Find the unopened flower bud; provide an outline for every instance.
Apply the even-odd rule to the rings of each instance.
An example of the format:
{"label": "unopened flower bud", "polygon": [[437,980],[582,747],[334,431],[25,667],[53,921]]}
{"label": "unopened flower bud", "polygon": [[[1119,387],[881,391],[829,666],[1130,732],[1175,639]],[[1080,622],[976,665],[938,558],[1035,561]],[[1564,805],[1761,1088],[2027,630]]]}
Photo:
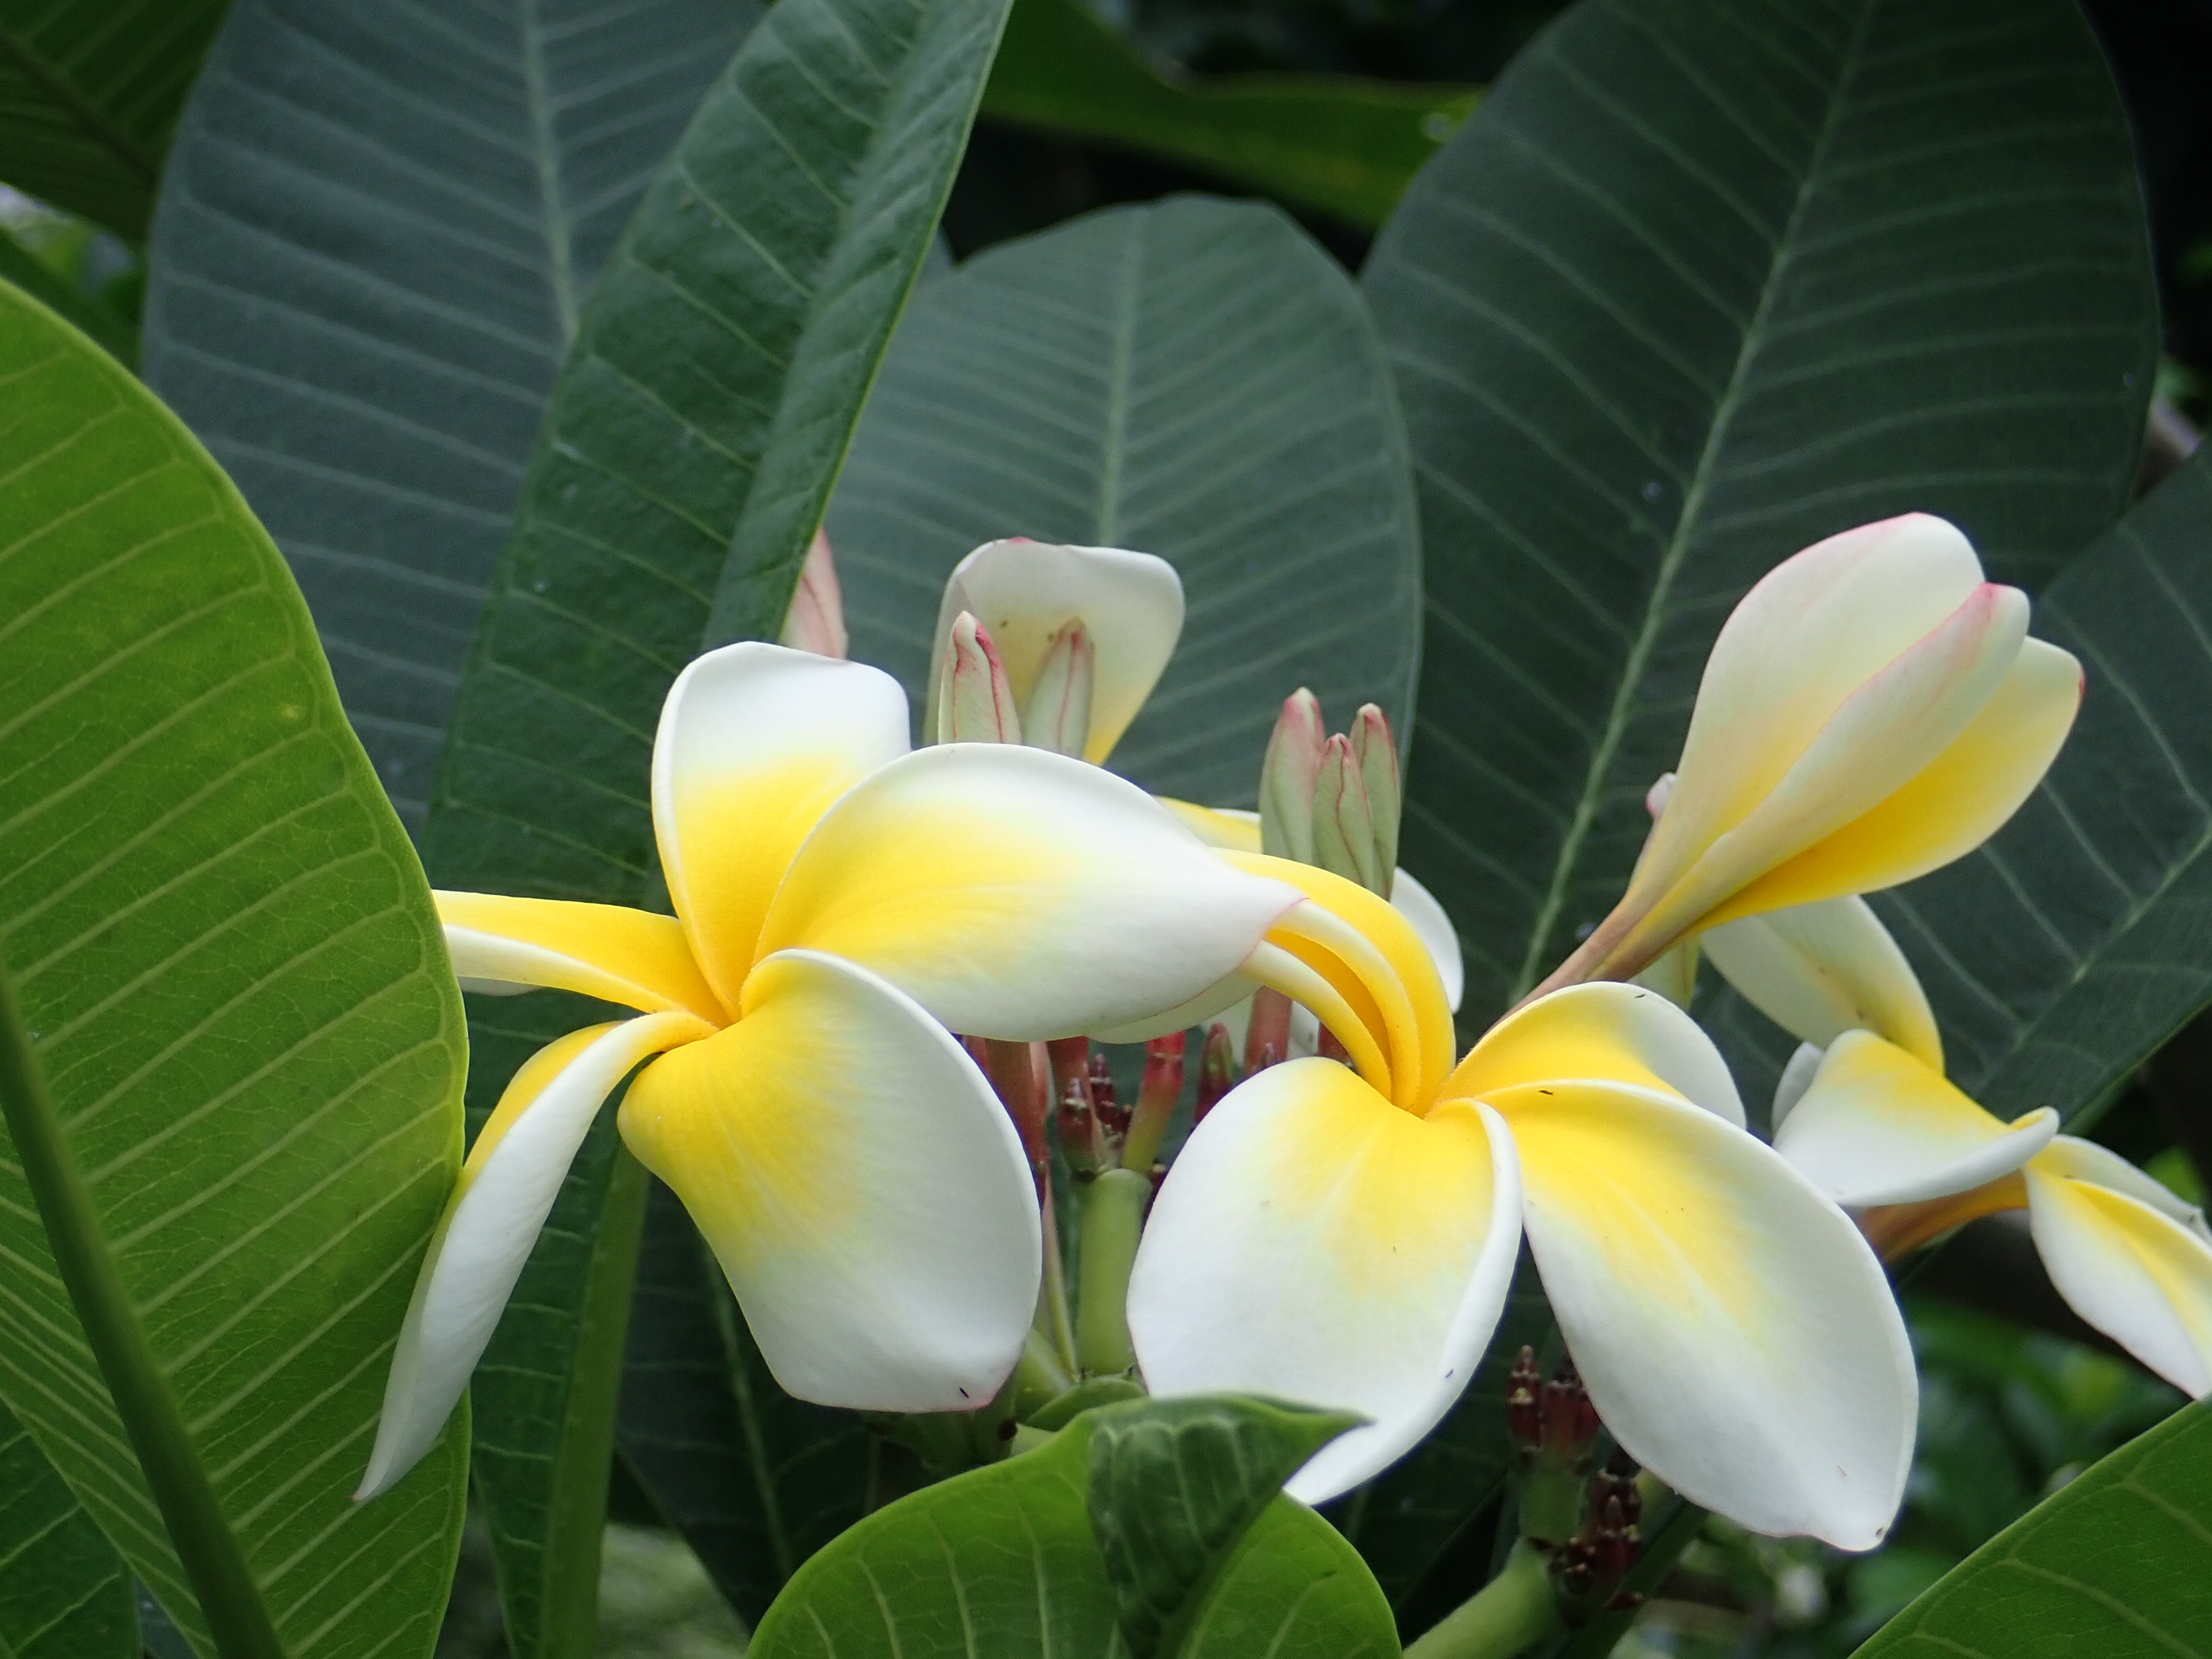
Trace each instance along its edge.
{"label": "unopened flower bud", "polygon": [[1121,1160],[1123,1166],[1144,1173],[1150,1170],[1169,1121],[1181,1097],[1184,1080],[1186,1033],[1179,1030],[1148,1042],[1139,1098],[1132,1115]]}
{"label": "unopened flower bud", "polygon": [[809,549],[779,639],[782,645],[826,657],[843,659],[848,652],[848,635],[842,607],[842,593],[827,534],[817,529]]}
{"label": "unopened flower bud", "polygon": [[1543,1386],[1543,1449],[1547,1458],[1561,1465],[1576,1466],[1584,1462],[1601,1425],[1571,1358],[1564,1359],[1553,1379]]}
{"label": "unopened flower bud", "polygon": [[1523,1346],[1509,1376],[1506,1399],[1507,1424],[1510,1436],[1525,1456],[1533,1457],[1541,1446],[1543,1436],[1542,1377],[1532,1347]]}
{"label": "unopened flower bud", "polygon": [[[1271,988],[1263,988],[1255,994],[1248,1027],[1245,1054],[1245,1071],[1249,1074],[1280,1060],[1288,1053],[1291,1006],[1288,997]],[[1263,1057],[1267,1050],[1272,1050],[1272,1058]]]}
{"label": "unopened flower bud", "polygon": [[1019,720],[1024,738],[1029,744],[1079,758],[1084,756],[1089,738],[1096,655],[1090,633],[1080,619],[1069,621],[1054,633],[1042,659]]}
{"label": "unopened flower bud", "polygon": [[1285,699],[1265,755],[1260,791],[1263,852],[1307,864],[1314,863],[1314,795],[1322,763],[1325,738],[1321,706],[1310,690],[1302,688]]}
{"label": "unopened flower bud", "polygon": [[1226,1025],[1218,1022],[1209,1025],[1201,1051],[1194,1122],[1202,1121],[1211,1109],[1236,1085],[1237,1069],[1233,1042]]}
{"label": "unopened flower bud", "polygon": [[1382,877],[1376,862],[1374,823],[1362,771],[1348,737],[1339,735],[1326,739],[1314,793],[1311,817],[1314,843],[1313,864],[1376,892],[1382,891]]}
{"label": "unopened flower bud", "polygon": [[956,618],[947,637],[943,670],[943,693],[939,705],[937,742],[1022,742],[1021,724],[1006,672],[987,629],[971,613],[963,611]]}
{"label": "unopened flower bud", "polygon": [[1385,899],[1391,897],[1389,884],[1396,870],[1402,810],[1402,786],[1396,746],[1386,717],[1379,707],[1370,703],[1361,707],[1348,733],[1352,751],[1358,764],[1370,813],[1376,862],[1386,884],[1375,890]]}
{"label": "unopened flower bud", "polygon": [[1131,1115],[1128,1109],[1120,1104],[1105,1055],[1094,1052],[1089,1061],[1088,1085],[1093,1111],[1101,1129],[1102,1153],[1107,1162],[1118,1161],[1120,1146],[1128,1129]]}
{"label": "unopened flower bud", "polygon": [[1080,1179],[1092,1175],[1104,1164],[1099,1127],[1094,1112],[1089,1079],[1090,1045],[1086,1037],[1054,1040],[1047,1045],[1055,1102],[1055,1117],[1060,1145],[1072,1173]]}

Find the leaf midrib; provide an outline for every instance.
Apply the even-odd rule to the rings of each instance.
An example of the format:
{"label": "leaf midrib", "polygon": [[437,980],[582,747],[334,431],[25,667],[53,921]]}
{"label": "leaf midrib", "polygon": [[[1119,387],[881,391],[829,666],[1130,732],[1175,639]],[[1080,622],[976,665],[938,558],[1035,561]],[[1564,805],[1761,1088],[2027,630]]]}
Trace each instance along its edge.
{"label": "leaf midrib", "polygon": [[1863,0],[1857,21],[1839,59],[1834,88],[1786,220],[1775,241],[1765,282],[1745,331],[1667,545],[1565,833],[1532,927],[1523,960],[1509,995],[1517,1003],[1536,982],[1543,952],[1555,927],[1612,767],[1626,734],[1647,664],[1657,644],[1673,587],[1685,562],[1751,368],[1764,347],[1764,333],[1797,229],[1834,137],[1839,113],[1846,103],[1877,0]]}

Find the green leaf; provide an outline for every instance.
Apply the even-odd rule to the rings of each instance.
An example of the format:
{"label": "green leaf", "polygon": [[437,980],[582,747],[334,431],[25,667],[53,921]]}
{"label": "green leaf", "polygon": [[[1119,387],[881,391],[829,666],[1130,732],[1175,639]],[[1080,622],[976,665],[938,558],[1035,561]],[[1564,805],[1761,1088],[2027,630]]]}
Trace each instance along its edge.
{"label": "green leaf", "polygon": [[239,0],[185,111],[165,178],[149,259],[144,374],[236,479],[284,551],[316,617],[347,710],[410,831],[419,835],[455,690],[552,387],[598,270],[695,107],[759,13],[757,0],[650,0],[612,9],[586,0],[500,0],[468,6],[362,6],[348,0]]}
{"label": "green leaf", "polygon": [[2048,1659],[2094,1654],[2100,1659],[2159,1659],[2212,1651],[2212,1411],[2200,1401],[2100,1461],[1984,1546],[1922,1595],[1858,1650],[1859,1659]]}
{"label": "green leaf", "polygon": [[0,938],[45,1085],[6,1088],[11,1145],[0,1171],[0,1394],[121,1553],[204,1654],[219,1636],[231,1656],[428,1655],[459,1539],[465,1427],[459,1422],[392,1495],[362,1506],[349,1498],[373,1440],[392,1349],[420,1260],[457,1170],[462,1013],[421,870],[343,716],[306,611],[278,555],[212,460],[119,364],[32,302],[0,289],[0,648],[9,665],[0,709]]}
{"label": "green leaf", "polygon": [[1355,1414],[1316,1412],[1254,1401],[1231,1402],[1201,1398],[1161,1401],[1138,1410],[1099,1412],[1090,1436],[1087,1508],[1115,1597],[1121,1633],[1136,1659],[1175,1651],[1195,1608],[1197,1595],[1221,1557],[1279,1494],[1284,1481],[1331,1440],[1364,1420]]}
{"label": "green leaf", "polygon": [[1472,109],[1480,94],[1473,88],[1374,82],[1347,76],[1249,74],[1199,79],[1164,72],[1081,0],[1017,0],[983,99],[984,116],[1046,131],[1099,140],[1180,162],[1297,205],[1320,210],[1366,228],[1381,225],[1414,173]]}
{"label": "green leaf", "polygon": [[139,1659],[139,1633],[131,1577],[119,1557],[13,1414],[0,1404],[0,1656],[6,1659]]}
{"label": "green leaf", "polygon": [[1104,212],[985,253],[920,294],[889,357],[828,522],[844,587],[853,654],[897,673],[921,704],[941,584],[958,559],[982,541],[1006,535],[1150,550],[1178,567],[1189,605],[1183,641],[1161,685],[1115,753],[1115,766],[1148,787],[1214,805],[1251,805],[1264,746],[1285,696],[1309,684],[1340,727],[1369,699],[1405,729],[1419,648],[1420,550],[1402,432],[1378,343],[1357,291],[1332,259],[1276,209],[1192,197]]}
{"label": "green leaf", "polygon": [[713,1257],[674,1195],[655,1182],[648,1204],[630,1330],[617,1440],[623,1459],[666,1517],[684,1535],[739,1615],[753,1625],[802,1562],[873,1508],[896,1449],[869,1431],[859,1414],[799,1401],[784,1394],[769,1373]]}
{"label": "green leaf", "polygon": [[430,866],[449,884],[637,903],[659,884],[647,790],[651,738],[667,685],[704,644],[776,635],[876,365],[927,254],[1005,15],[1003,0],[780,0],[707,97],[603,273],[558,383],[459,694],[428,831]]}
{"label": "green leaf", "polygon": [[[750,1659],[873,1658],[950,1659],[981,1653],[1096,1659],[1132,1652],[1116,1632],[1116,1595],[1091,1521],[1105,1500],[1093,1487],[1103,1465],[1110,1485],[1131,1479],[1133,1457],[1150,1478],[1124,1489],[1154,1516],[1170,1511],[1176,1496],[1199,1497],[1184,1476],[1217,1479],[1230,1472],[1219,1437],[1203,1432],[1194,1468],[1152,1462],[1153,1422],[1236,1419],[1244,1455],[1271,1442],[1270,1462],[1301,1437],[1283,1409],[1260,1402],[1222,1399],[1130,1402],[1085,1413],[1043,1448],[927,1487],[863,1520],[802,1568],[755,1632]],[[1211,1531],[1196,1577],[1211,1575],[1167,1651],[1186,1659],[1393,1659],[1399,1650],[1387,1604],[1347,1543],[1309,1509],[1277,1494],[1239,1537]],[[1121,1437],[1117,1449],[1097,1449],[1100,1431]],[[1223,1484],[1242,1497],[1249,1488],[1234,1475]],[[1119,1528],[1126,1534],[1133,1521],[1116,1505]]]}
{"label": "green leaf", "polygon": [[228,0],[0,0],[0,179],[52,205],[95,221],[134,243],[144,240],[165,153],[180,108],[228,6]]}
{"label": "green leaf", "polygon": [[1377,246],[1364,279],[1393,356],[1420,477],[1429,627],[1402,853],[1455,916],[1468,959],[1468,1018],[1485,1023],[1528,990],[1616,900],[1647,829],[1643,793],[1675,760],[1707,647],[1736,597],[1782,557],[1830,532],[1912,508],[1949,515],[1970,533],[1999,579],[2039,584],[2118,513],[2130,487],[2154,361],[2155,298],[2128,129],[2097,46],[2073,0],[1583,0],[1530,46],[1413,185]]}

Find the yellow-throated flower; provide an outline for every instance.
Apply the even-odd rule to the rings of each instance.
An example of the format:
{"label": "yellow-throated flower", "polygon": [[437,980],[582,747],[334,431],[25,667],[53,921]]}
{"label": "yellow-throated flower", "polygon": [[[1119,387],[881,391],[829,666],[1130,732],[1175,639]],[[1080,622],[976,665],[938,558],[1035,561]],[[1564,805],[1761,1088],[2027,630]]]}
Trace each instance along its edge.
{"label": "yellow-throated flower", "polygon": [[835,1405],[901,1411],[952,1409],[988,1401],[1015,1362],[1034,1310],[1040,1272],[1039,1215],[1026,1160],[1003,1108],[951,1030],[1018,1041],[1054,1038],[1146,1015],[1234,970],[1297,892],[1225,867],[1144,793],[1096,768],[1036,750],[963,744],[908,753],[907,704],[896,683],[872,668],[757,642],[712,652],[684,671],[667,697],[653,755],[650,803],[673,917],[606,905],[459,893],[437,896],[455,971],[471,989],[568,988],[638,1010],[637,1017],[569,1035],[526,1062],[477,1138],[425,1262],[400,1338],[363,1495],[386,1488],[427,1449],[463,1389],[595,1112],[635,1067],[617,1120],[624,1141],[682,1200],[716,1254],[775,1378],[794,1395]]}
{"label": "yellow-throated flower", "polygon": [[1923,992],[1902,951],[1863,901],[1847,898],[1736,922],[1705,936],[1709,955],[1746,998],[1804,1042],[1787,1069],[1775,1102],[1775,1148],[1832,1198],[1860,1212],[1863,1226],[1884,1254],[1898,1257],[1972,1218],[2024,1208],[2032,1236],[2054,1285],[2075,1311],[2169,1382],[2194,1396],[2212,1392],[2212,1237],[2202,1212],[2111,1151],[2058,1132],[2058,1115],[2044,1107],[2005,1123],[1946,1079],[1941,1038]]}
{"label": "yellow-throated flower", "polygon": [[1621,982],[1574,986],[1527,1004],[1496,1025],[1456,1066],[1442,985],[1411,927],[1371,893],[1323,872],[1257,855],[1222,854],[1241,868],[1298,885],[1311,902],[1286,913],[1243,970],[1314,1006],[1352,1060],[1300,1060],[1260,1071],[1212,1108],[1170,1169],[1141,1243],[1129,1292],[1130,1329],[1146,1380],[1157,1393],[1243,1390],[1353,1410],[1371,1419],[1308,1463],[1289,1489],[1317,1502],[1376,1474],[1419,1442],[1465,1389],[1497,1324],[1524,1231],[1577,1365],[1601,1414],[1628,1453],[1692,1499],[1764,1533],[1809,1533],[1850,1549],[1879,1542],[1896,1510],[1910,1462],[1917,1386],[1907,1338],[1880,1264],[1848,1218],[1743,1127],[1742,1109],[1723,1061],[1691,1019],[1659,994]]}
{"label": "yellow-throated flower", "polygon": [[2080,666],[2066,651],[2027,636],[2028,600],[2018,590],[1987,582],[1966,538],[1943,520],[1915,514],[1844,532],[1788,558],[1753,587],[1724,624],[1706,664],[1674,787],[1621,902],[1544,987],[1636,974],[1679,940],[1735,917],[1885,888],[1927,872],[1971,851],[2007,819],[2034,788],[2069,729],[2081,695]]}

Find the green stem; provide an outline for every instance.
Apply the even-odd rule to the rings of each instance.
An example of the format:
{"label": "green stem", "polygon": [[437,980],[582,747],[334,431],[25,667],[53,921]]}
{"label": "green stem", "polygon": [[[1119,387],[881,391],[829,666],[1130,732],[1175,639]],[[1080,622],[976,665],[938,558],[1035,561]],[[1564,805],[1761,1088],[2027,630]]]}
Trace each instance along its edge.
{"label": "green stem", "polygon": [[1560,1634],[1565,1629],[1546,1559],[1525,1538],[1515,1544],[1498,1575],[1474,1595],[1405,1650],[1405,1659],[1510,1659],[1540,1641]]}
{"label": "green stem", "polygon": [[1103,1170],[1085,1190],[1083,1199],[1076,1318],[1076,1352],[1079,1370],[1091,1375],[1130,1370],[1137,1364],[1125,1316],[1127,1285],[1152,1187],[1149,1176],[1128,1169]]}
{"label": "green stem", "polygon": [[1051,1355],[1060,1370],[1073,1374],[1077,1369],[1075,1335],[1068,1297],[1067,1281],[1054,1195],[1048,1179],[1041,1200],[1043,1250],[1038,1305],[1034,1330],[1049,1342]]}
{"label": "green stem", "polygon": [[0,1106],[69,1295],[222,1659],[284,1659],[284,1650],[152,1352],[135,1307],[103,1235],[94,1205],[45,1088],[9,982],[0,971]]}

